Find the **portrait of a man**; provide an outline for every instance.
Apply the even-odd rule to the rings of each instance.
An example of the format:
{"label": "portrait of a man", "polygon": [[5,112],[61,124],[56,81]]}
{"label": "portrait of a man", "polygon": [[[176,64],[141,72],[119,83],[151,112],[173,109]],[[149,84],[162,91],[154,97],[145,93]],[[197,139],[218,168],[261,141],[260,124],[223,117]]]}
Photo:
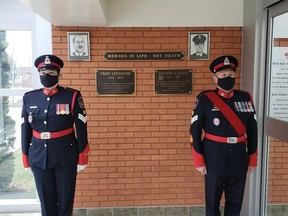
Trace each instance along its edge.
{"label": "portrait of a man", "polygon": [[85,52],[85,48],[84,37],[81,35],[75,35],[73,38],[73,43],[74,51],[72,53],[73,56],[87,56],[88,54],[89,53]]}
{"label": "portrait of a man", "polygon": [[189,60],[209,60],[209,41],[210,37],[209,36],[209,32],[198,32],[200,33],[195,32],[193,33],[189,33]]}
{"label": "portrait of a man", "polygon": [[89,61],[90,59],[90,51],[89,36],[89,32],[68,32],[68,40],[69,56],[69,60],[72,61]]}

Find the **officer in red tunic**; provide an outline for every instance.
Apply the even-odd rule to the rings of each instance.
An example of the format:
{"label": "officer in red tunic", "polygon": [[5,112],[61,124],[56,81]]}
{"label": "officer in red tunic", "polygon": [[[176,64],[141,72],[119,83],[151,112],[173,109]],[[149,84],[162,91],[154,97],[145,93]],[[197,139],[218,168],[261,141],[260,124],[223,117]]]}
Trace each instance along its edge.
{"label": "officer in red tunic", "polygon": [[62,60],[56,56],[52,55],[42,55],[35,60],[35,66],[39,72],[41,82],[44,88],[27,92],[23,98],[22,121],[21,129],[22,133],[22,156],[24,167],[28,171],[32,170],[41,204],[42,216],[72,216],[77,172],[85,168],[88,162],[88,158],[89,146],[87,136],[87,129],[86,112],[81,94],[80,92],[74,89],[62,87],[58,85],[58,81],[60,70],[64,65]]}
{"label": "officer in red tunic", "polygon": [[192,147],[192,152],[195,169],[205,176],[205,186],[206,216],[215,216],[221,215],[219,208],[222,194],[225,193],[225,216],[236,216],[240,215],[244,191],[246,177],[246,173],[252,173],[257,165],[257,121],[254,107],[251,95],[247,92],[237,90],[233,90],[235,82],[235,72],[238,65],[237,59],[232,56],[220,56],[211,63],[210,69],[214,74],[214,82],[218,85],[215,90],[201,92],[197,97],[197,101],[194,107],[192,114],[190,130],[190,140]]}

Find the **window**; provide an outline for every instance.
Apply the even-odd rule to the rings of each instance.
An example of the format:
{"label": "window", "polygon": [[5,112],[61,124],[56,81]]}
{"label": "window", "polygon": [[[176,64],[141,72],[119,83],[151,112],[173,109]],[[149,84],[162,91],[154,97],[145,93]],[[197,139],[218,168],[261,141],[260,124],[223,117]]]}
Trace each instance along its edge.
{"label": "window", "polygon": [[21,138],[21,121],[22,99],[23,94],[28,91],[33,87],[32,78],[32,65],[31,60],[32,56],[31,31],[26,31],[0,30],[0,199],[28,199],[32,198],[36,199],[37,195],[33,175],[32,175],[24,171],[22,163]]}

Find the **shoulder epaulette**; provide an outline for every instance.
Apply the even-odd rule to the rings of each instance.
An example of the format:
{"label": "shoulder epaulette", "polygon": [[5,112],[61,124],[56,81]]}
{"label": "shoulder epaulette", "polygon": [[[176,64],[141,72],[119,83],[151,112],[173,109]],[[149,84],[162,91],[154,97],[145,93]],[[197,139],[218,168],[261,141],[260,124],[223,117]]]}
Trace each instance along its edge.
{"label": "shoulder epaulette", "polygon": [[81,92],[79,90],[72,88],[64,86],[62,86],[64,89],[75,92]]}
{"label": "shoulder epaulette", "polygon": [[242,90],[235,90],[233,91],[238,91],[240,93],[251,94],[249,92]]}
{"label": "shoulder epaulette", "polygon": [[201,92],[200,92],[197,97],[199,97],[208,92],[212,91],[214,90],[205,90]]}
{"label": "shoulder epaulette", "polygon": [[25,93],[24,95],[25,95],[39,91],[40,91],[44,88],[40,88],[38,89],[34,89]]}

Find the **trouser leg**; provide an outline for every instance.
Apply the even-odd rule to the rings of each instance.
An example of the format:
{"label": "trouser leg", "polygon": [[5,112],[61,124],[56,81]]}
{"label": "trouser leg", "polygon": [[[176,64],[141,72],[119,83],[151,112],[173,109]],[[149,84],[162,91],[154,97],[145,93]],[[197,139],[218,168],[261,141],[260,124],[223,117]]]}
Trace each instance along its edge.
{"label": "trouser leg", "polygon": [[45,170],[40,168],[32,167],[32,169],[34,176],[36,186],[41,205],[41,208],[42,216],[58,216],[57,209],[57,194],[55,180],[54,174],[54,170],[52,169],[47,169]]}
{"label": "trouser leg", "polygon": [[241,209],[243,200],[244,191],[246,179],[246,174],[244,174],[240,176],[229,176],[226,183],[225,188],[225,216],[239,216],[240,214]]}
{"label": "trouser leg", "polygon": [[209,174],[205,175],[205,190],[206,210],[206,216],[219,216],[221,215],[219,207],[220,207],[220,202],[221,198],[224,188],[225,176],[223,176],[215,174],[207,173]]}
{"label": "trouser leg", "polygon": [[73,211],[74,197],[75,193],[76,181],[77,170],[77,166],[71,166],[67,167],[61,167],[55,168],[55,179],[57,191],[58,205],[58,216],[71,216]]}

